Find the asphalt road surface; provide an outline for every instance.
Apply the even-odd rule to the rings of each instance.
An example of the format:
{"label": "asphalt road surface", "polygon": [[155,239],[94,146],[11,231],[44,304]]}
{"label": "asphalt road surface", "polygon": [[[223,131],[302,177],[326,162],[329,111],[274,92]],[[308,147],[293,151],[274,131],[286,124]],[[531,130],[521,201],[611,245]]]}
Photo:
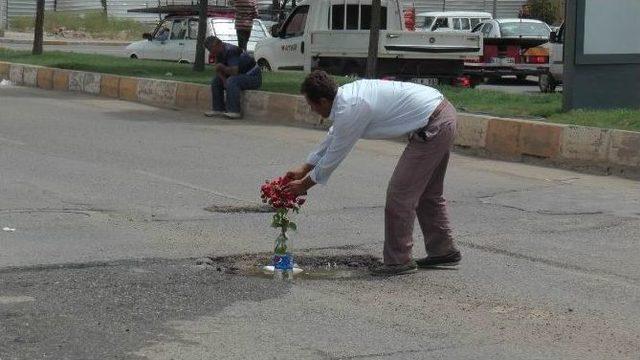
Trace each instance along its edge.
{"label": "asphalt road surface", "polygon": [[[453,155],[446,186],[455,236],[465,257],[458,269],[423,271],[407,276],[380,279],[371,277],[364,271],[345,271],[340,277],[330,269],[316,279],[300,277],[291,285],[248,274],[229,274],[214,265],[198,264],[197,258],[270,252],[276,233],[268,226],[271,214],[258,212],[212,212],[204,209],[250,209],[259,204],[258,186],[264,179],[278,175],[299,162],[323,135],[323,131],[277,126],[258,122],[213,120],[196,113],[160,109],[139,104],[75,94],[16,87],[0,87],[0,229],[0,270],[0,359],[347,359],[638,359],[640,345],[640,186],[636,181],[459,155]],[[293,236],[294,253],[316,256],[381,256],[383,233],[383,211],[385,186],[404,145],[394,141],[361,141],[333,176],[328,187],[312,188],[307,204],[296,218],[300,231]],[[416,230],[415,257],[424,256],[422,237]]]}

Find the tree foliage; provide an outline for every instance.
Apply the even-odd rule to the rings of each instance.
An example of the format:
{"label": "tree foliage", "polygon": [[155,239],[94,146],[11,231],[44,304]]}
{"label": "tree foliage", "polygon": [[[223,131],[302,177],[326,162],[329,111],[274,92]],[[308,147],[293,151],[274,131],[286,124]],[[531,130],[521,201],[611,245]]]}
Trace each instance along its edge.
{"label": "tree foliage", "polygon": [[562,21],[564,6],[564,0],[527,0],[523,10],[523,17],[541,20],[548,24],[556,24]]}

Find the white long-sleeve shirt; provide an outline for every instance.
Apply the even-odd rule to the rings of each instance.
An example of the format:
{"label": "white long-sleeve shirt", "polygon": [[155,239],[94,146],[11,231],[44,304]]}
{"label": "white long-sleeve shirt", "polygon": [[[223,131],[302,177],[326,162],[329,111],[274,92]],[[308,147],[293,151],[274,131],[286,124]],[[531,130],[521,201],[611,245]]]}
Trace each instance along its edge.
{"label": "white long-sleeve shirt", "polygon": [[429,118],[444,97],[439,91],[430,87],[411,83],[380,80],[360,80],[340,87],[335,97],[329,118],[333,121],[333,126],[329,130],[325,138],[309,155],[306,162],[314,167],[309,176],[315,183],[326,184],[331,174],[343,160],[360,138],[371,139],[381,139],[396,138],[409,133],[426,125]]}

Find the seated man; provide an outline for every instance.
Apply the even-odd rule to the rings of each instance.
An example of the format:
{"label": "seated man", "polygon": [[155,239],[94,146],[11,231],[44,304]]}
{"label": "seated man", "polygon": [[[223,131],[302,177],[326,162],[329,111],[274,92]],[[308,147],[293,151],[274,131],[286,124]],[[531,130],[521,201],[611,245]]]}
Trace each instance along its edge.
{"label": "seated man", "polygon": [[[251,56],[237,46],[223,42],[214,36],[210,36],[205,39],[205,48],[216,55],[216,62],[215,66],[216,74],[211,83],[212,95],[212,111],[205,112],[205,116],[224,116],[231,119],[237,119],[242,117],[241,112],[241,92],[244,90],[261,88],[262,80],[261,69]],[[224,94],[226,88],[226,104]]]}

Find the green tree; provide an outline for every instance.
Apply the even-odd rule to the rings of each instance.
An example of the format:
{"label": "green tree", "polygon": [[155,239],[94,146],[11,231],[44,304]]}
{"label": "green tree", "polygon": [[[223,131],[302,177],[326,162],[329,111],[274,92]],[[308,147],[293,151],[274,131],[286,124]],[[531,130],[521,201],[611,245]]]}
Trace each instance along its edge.
{"label": "green tree", "polygon": [[525,6],[526,9],[525,14],[526,17],[540,20],[545,22],[548,24],[553,24],[557,23],[557,22],[562,19],[558,19],[558,14],[562,13],[561,9],[564,7],[564,0],[528,0]]}

